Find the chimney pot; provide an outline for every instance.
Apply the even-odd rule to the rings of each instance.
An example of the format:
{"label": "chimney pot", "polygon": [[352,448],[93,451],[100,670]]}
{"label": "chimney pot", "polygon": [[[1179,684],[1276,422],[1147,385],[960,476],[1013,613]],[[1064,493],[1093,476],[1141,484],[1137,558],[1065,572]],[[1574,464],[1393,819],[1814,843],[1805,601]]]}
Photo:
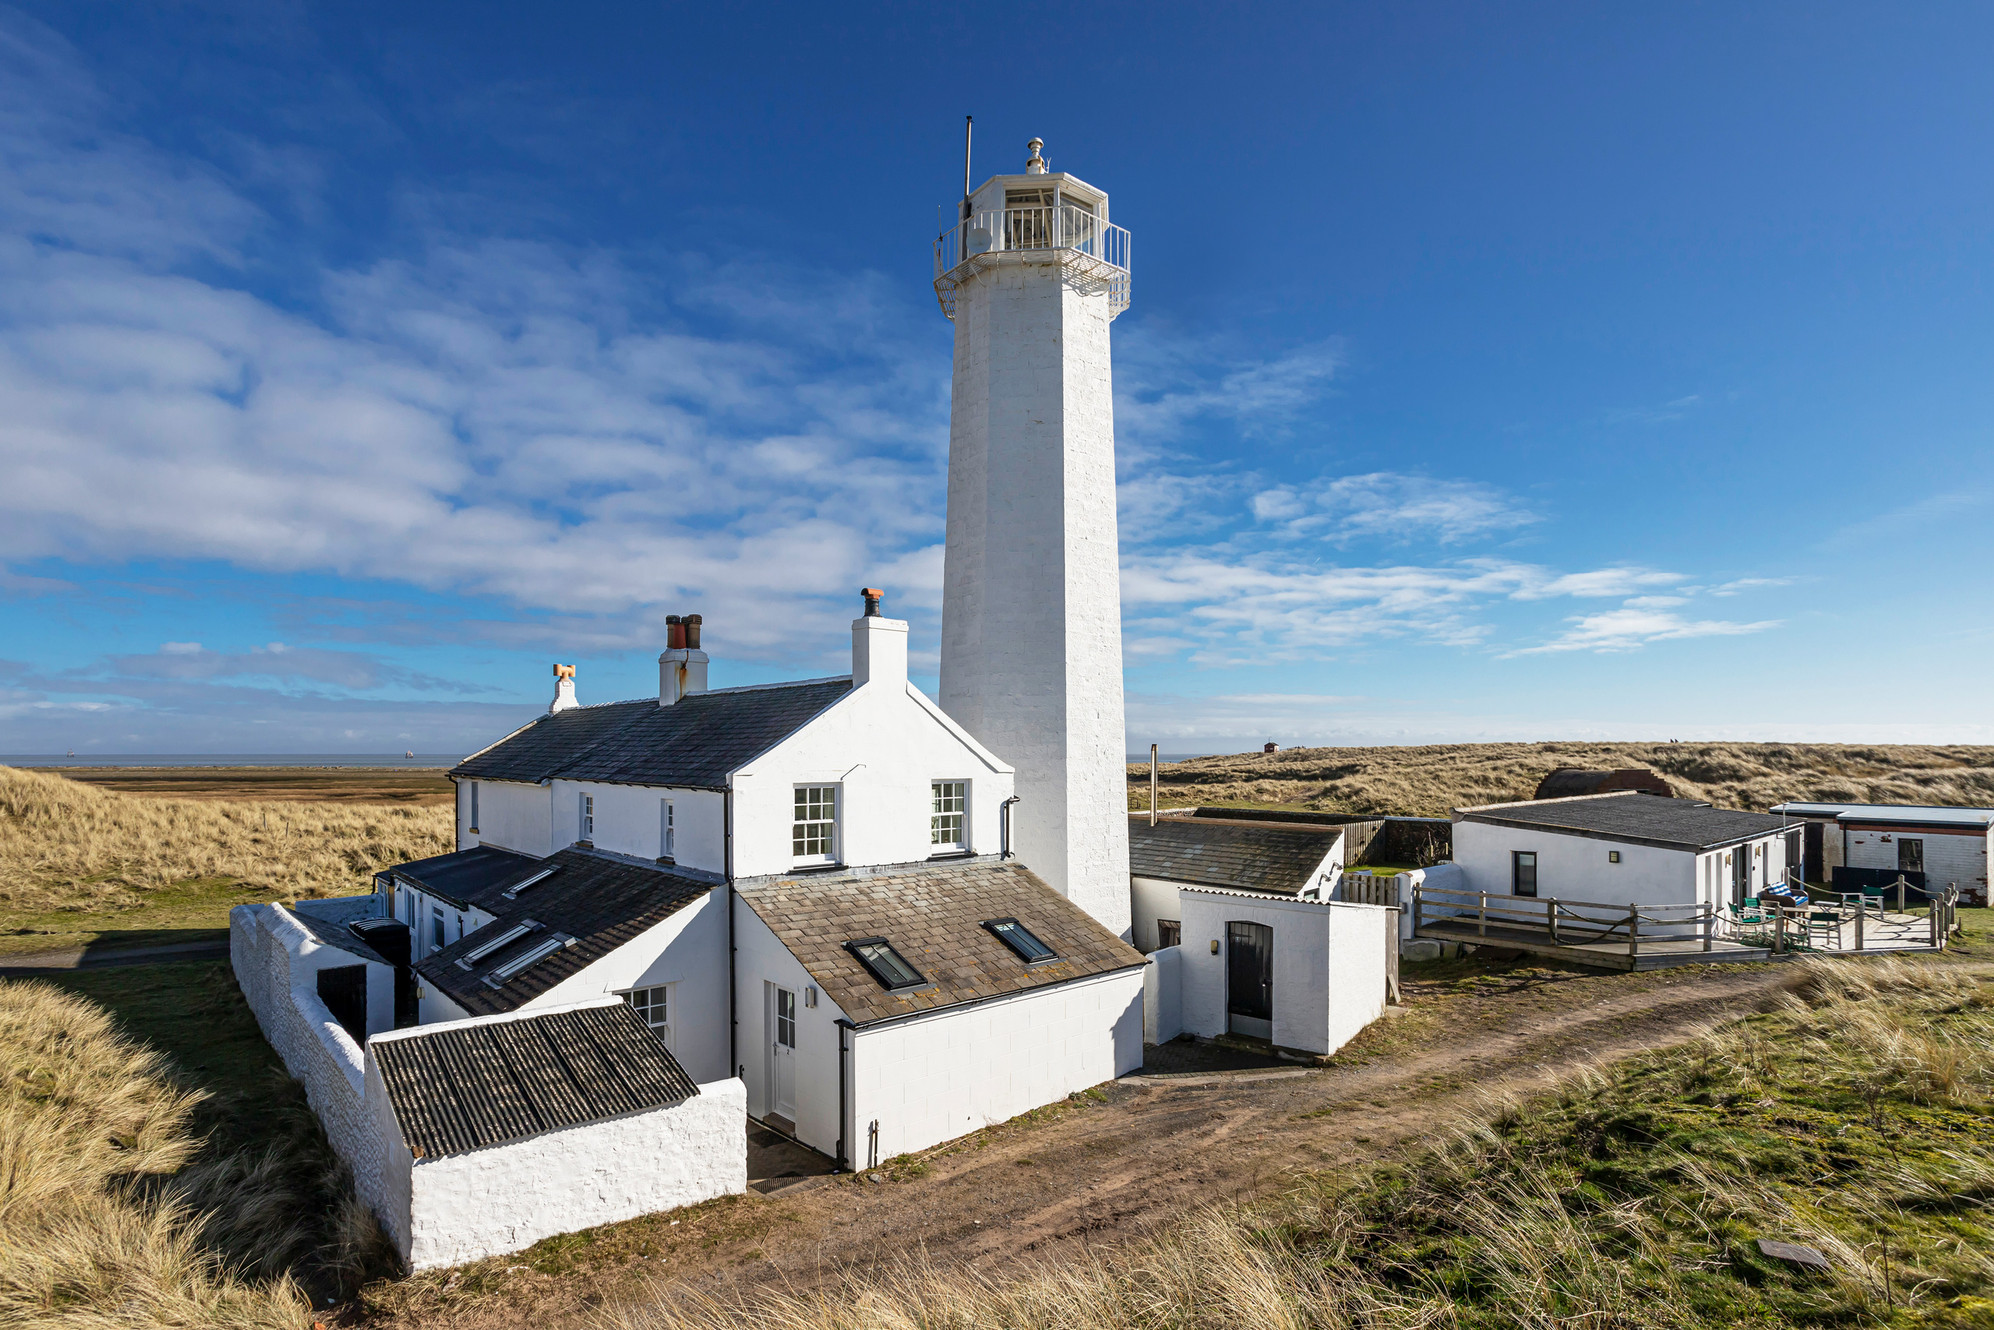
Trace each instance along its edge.
{"label": "chimney pot", "polygon": [[666,615],[667,632],[668,634],[667,649],[685,649],[685,634],[682,617],[675,614]]}
{"label": "chimney pot", "polygon": [[684,616],[683,623],[685,640],[683,645],[690,650],[701,650],[701,626],[704,618],[698,614]]}
{"label": "chimney pot", "polygon": [[880,617],[881,611],[881,602],[885,593],[883,589],[869,588],[862,588],[861,593],[864,603],[864,616],[869,617]]}

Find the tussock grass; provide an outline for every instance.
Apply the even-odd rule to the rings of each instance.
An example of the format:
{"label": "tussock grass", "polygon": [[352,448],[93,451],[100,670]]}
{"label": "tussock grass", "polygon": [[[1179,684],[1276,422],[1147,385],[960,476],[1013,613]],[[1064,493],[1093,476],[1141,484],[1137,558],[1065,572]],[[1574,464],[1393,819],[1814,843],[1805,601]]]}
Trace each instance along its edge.
{"label": "tussock grass", "polygon": [[266,896],[312,897],[365,891],[370,873],[381,865],[446,852],[452,844],[452,810],[288,801],[220,801],[147,797],[94,788],[52,774],[0,766],[0,910],[19,916],[52,911],[106,915],[139,907],[162,888],[192,880],[232,880]]}
{"label": "tussock grass", "polygon": [[[1512,1327],[1781,1327],[1876,1324],[1979,1327],[1994,1323],[1994,1028],[1981,984],[1956,968],[1921,961],[1803,961],[1779,1009],[1721,1026],[1670,1050],[1579,1071],[1552,1093],[1527,1099],[1495,1095],[1435,1139],[1359,1179],[1320,1177],[1266,1204],[1199,1211],[1159,1237],[1069,1264],[986,1272],[928,1267],[915,1261],[814,1294],[776,1294],[729,1302],[672,1291],[612,1322],[628,1330],[1134,1330],[1247,1326],[1413,1330]],[[1811,1245],[1829,1257],[1831,1272],[1811,1275],[1761,1255],[1758,1237]]]}
{"label": "tussock grass", "polygon": [[0,981],[0,1324],[23,1327],[203,1326],[278,1327],[310,1324],[310,1301],[283,1270],[295,1237],[295,1198],[250,1161],[201,1158],[203,1142],[189,1124],[204,1095],[176,1086],[163,1056],[121,1035],[102,1008],[43,984]]}
{"label": "tussock grass", "polygon": [[[1557,767],[1603,768],[1648,767],[1660,773],[1681,796],[1705,799],[1723,807],[1761,809],[1788,800],[1994,806],[1994,748],[1962,746],[1807,744],[1557,742],[1553,743],[1290,749],[1272,754],[1221,755],[1162,765],[1159,781],[1163,804],[1286,804],[1334,812],[1443,816],[1453,807],[1530,798],[1542,777]],[[1141,763],[1128,768],[1130,808],[1147,808],[1148,767]]]}

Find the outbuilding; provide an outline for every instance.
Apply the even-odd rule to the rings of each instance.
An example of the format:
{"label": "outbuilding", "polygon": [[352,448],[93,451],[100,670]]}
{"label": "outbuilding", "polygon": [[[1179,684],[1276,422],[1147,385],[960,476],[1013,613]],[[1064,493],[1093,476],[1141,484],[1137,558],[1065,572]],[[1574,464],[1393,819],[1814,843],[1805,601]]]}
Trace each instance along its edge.
{"label": "outbuilding", "polygon": [[1147,814],[1130,816],[1129,829],[1133,938],[1145,954],[1176,945],[1191,934],[1184,932],[1184,888],[1209,887],[1289,898],[1329,896],[1344,865],[1345,829],[1326,818],[1323,822],[1235,820],[1226,816],[1239,810],[1201,809],[1175,811],[1152,822]]}
{"label": "outbuilding", "polygon": [[1888,884],[1901,875],[1911,887],[1958,887],[1962,904],[1985,906],[1988,902],[1990,850],[1994,850],[1994,808],[1803,802],[1782,803],[1770,811],[1800,821],[1807,880],[1828,882],[1842,892]]}
{"label": "outbuilding", "polygon": [[1498,896],[1540,897],[1616,905],[1725,907],[1782,882],[1798,858],[1800,831],[1793,819],[1715,807],[1707,802],[1632,792],[1477,806],[1454,810],[1453,850],[1468,891]]}

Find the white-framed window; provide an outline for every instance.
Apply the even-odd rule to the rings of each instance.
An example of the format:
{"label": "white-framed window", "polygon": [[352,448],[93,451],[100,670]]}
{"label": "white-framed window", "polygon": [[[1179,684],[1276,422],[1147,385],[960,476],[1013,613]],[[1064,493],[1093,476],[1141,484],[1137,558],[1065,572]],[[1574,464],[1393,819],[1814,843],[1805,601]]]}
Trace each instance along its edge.
{"label": "white-framed window", "polygon": [[931,853],[963,852],[969,848],[967,833],[967,799],[968,781],[931,781]]}
{"label": "white-framed window", "polygon": [[594,836],[594,803],[592,794],[580,794],[579,809],[580,839],[592,841]]}
{"label": "white-framed window", "polygon": [[671,984],[630,990],[624,994],[625,1000],[648,1027],[658,1034],[669,1049],[674,1045],[670,1021],[671,1013]]}
{"label": "white-framed window", "polygon": [[839,785],[808,785],[795,787],[792,835],[792,858],[796,864],[825,864],[837,862],[838,838]]}
{"label": "white-framed window", "polygon": [[443,908],[433,905],[431,915],[431,952],[438,951],[446,947],[445,918]]}
{"label": "white-framed window", "polygon": [[676,860],[676,835],[674,802],[669,799],[661,800],[660,825],[660,859]]}

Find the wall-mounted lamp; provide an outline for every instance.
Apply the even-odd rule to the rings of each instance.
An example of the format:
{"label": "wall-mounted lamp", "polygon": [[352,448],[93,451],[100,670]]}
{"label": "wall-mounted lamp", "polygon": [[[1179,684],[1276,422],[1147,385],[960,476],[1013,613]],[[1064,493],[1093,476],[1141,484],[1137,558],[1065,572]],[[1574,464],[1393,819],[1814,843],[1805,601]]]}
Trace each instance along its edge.
{"label": "wall-mounted lamp", "polygon": [[813,986],[806,986],[804,993],[804,1007],[809,1008],[815,1008],[818,1004],[818,990]]}
{"label": "wall-mounted lamp", "polygon": [[1210,950],[1211,954],[1216,955],[1220,953],[1220,944],[1218,939],[1212,939],[1210,942]]}
{"label": "wall-mounted lamp", "polygon": [[1621,862],[1621,852],[1617,850],[1609,850],[1608,855],[1609,863],[1617,863]]}

